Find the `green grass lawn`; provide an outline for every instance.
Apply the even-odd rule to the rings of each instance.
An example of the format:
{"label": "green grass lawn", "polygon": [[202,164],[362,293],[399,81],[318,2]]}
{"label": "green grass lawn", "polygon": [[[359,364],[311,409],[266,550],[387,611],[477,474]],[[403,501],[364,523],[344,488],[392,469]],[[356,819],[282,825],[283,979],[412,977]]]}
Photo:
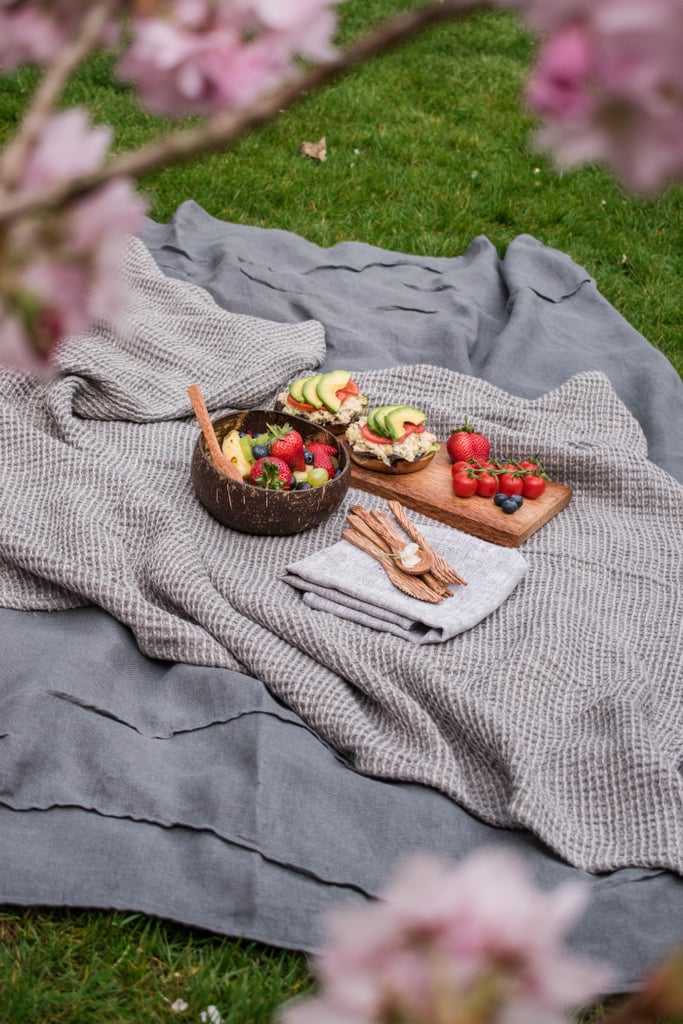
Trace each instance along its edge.
{"label": "green grass lawn", "polygon": [[[153,218],[164,222],[184,199],[193,199],[219,219],[291,230],[322,246],[355,239],[399,251],[447,256],[460,254],[474,237],[484,233],[502,254],[513,237],[525,232],[566,253],[588,270],[611,303],[683,372],[683,305],[679,299],[683,268],[683,188],[677,187],[653,201],[628,197],[605,170],[592,167],[560,175],[528,144],[532,126],[521,110],[520,96],[533,52],[532,41],[507,14],[495,12],[433,30],[399,50],[365,66],[283,114],[265,130],[240,141],[233,149],[157,173],[141,182]],[[198,1020],[200,1011],[215,1003],[225,1023],[270,1021],[276,1005],[311,984],[304,957],[254,944],[227,940],[137,915],[5,908],[0,914],[0,1023],[20,1024],[96,1024]],[[112,81],[110,60],[100,57],[90,61],[68,91],[67,102],[88,104],[97,120],[114,125],[117,150],[141,143],[170,127],[139,110],[128,87]],[[343,38],[350,38],[385,15],[416,4],[397,0],[348,0],[340,9]],[[10,133],[36,79],[34,71],[26,70],[0,82],[0,134]],[[327,138],[328,161],[316,163],[298,155],[300,141]],[[190,1006],[185,1014],[175,1014],[170,1007],[180,997]]]}

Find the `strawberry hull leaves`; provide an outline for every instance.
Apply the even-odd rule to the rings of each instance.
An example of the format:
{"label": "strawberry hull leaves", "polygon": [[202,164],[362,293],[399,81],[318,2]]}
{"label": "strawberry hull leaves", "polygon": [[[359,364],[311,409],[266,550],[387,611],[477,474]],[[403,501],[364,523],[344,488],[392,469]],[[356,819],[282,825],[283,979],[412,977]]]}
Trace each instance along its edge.
{"label": "strawberry hull leaves", "polygon": [[248,479],[251,484],[273,490],[289,490],[292,484],[293,476],[291,468],[284,460],[275,456],[270,455],[259,459],[252,466]]}
{"label": "strawberry hull leaves", "polygon": [[305,470],[304,449],[304,443],[302,435],[286,423],[281,426],[268,424],[268,433],[271,439],[269,454],[273,457],[279,458],[286,462],[290,469],[296,471],[301,471]]}

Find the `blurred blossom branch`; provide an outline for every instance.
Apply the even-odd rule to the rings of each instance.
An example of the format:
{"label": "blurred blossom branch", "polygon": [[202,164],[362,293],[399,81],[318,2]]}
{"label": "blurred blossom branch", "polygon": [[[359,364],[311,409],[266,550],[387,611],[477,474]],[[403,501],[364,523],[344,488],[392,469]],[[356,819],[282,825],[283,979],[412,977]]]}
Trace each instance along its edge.
{"label": "blurred blossom branch", "polygon": [[[118,266],[128,237],[140,228],[146,205],[134,189],[133,178],[213,150],[222,149],[341,74],[433,24],[464,17],[488,5],[478,0],[447,0],[393,17],[342,51],[332,44],[337,25],[332,11],[342,0],[102,0],[87,6],[77,0],[0,0],[0,67],[9,72],[23,63],[35,63],[46,70],[16,133],[0,157],[0,361],[39,376],[52,373],[56,351],[65,336],[82,333],[99,320],[116,320],[125,309],[126,299]],[[112,133],[107,127],[91,127],[88,112],[79,108],[55,113],[64,88],[82,60],[97,48],[110,48],[122,40],[116,74],[133,85],[146,108],[166,116],[201,115],[205,120],[197,127],[168,133],[145,146],[106,160]]]}
{"label": "blurred blossom branch", "polygon": [[[549,892],[536,887],[522,860],[508,849],[484,848],[455,865],[419,853],[406,859],[375,902],[360,908],[341,908],[326,915],[325,941],[313,964],[318,984],[316,993],[293,1000],[281,1009],[277,1024],[568,1024],[578,1008],[589,1006],[600,994],[614,989],[619,982],[609,966],[574,955],[565,944],[565,937],[585,905],[589,889],[582,883],[566,883]],[[599,1019],[606,1024],[658,1024],[662,1017],[683,1013],[683,949],[655,969],[644,981],[642,990]]]}
{"label": "blurred blossom branch", "polygon": [[[19,216],[61,206],[73,198],[81,196],[116,176],[140,176],[178,162],[189,160],[201,154],[225,148],[249,132],[267,123],[281,111],[291,106],[311,92],[331,82],[357,65],[389,50],[409,38],[435,24],[465,18],[475,12],[489,8],[491,4],[478,0],[445,0],[392,17],[323,63],[290,76],[286,82],[274,91],[253,101],[244,109],[219,111],[200,126],[174,132],[137,149],[123,154],[92,173],[65,181],[41,192],[5,198],[0,204],[0,226]],[[41,103],[41,121],[45,116],[45,105]],[[99,8],[112,6],[104,3]]]}
{"label": "blurred blossom branch", "polygon": [[[560,166],[606,162],[630,190],[650,195],[683,175],[683,0],[467,0],[439,0],[393,16],[343,50],[335,46],[337,0],[95,0],[0,0],[0,68],[8,72],[27,62],[44,67],[44,75],[16,133],[0,157],[0,361],[33,372],[49,372],[56,348],[66,335],[83,332],[99,318],[113,318],[125,303],[116,268],[128,236],[140,228],[145,208],[132,179],[234,143],[310,93],[431,26],[495,7],[515,9],[540,41],[526,92],[527,107],[541,119],[536,143],[551,152]],[[168,133],[137,149],[107,160],[111,134],[107,127],[92,127],[87,110],[55,111],[66,84],[84,58],[94,50],[118,47],[117,76],[132,85],[146,109],[165,116],[203,116],[200,126]]]}
{"label": "blurred blossom branch", "polygon": [[31,148],[37,141],[46,120],[53,111],[62,94],[64,87],[82,62],[94,48],[99,40],[115,6],[114,0],[102,0],[92,5],[84,17],[75,38],[67,42],[52,64],[48,68],[22,120],[18,131],[3,152],[0,161],[0,205],[4,198],[3,194],[15,187],[20,177],[24,163]]}
{"label": "blurred blossom branch", "polygon": [[609,967],[573,955],[564,944],[564,936],[584,906],[587,891],[580,884],[568,883],[549,893],[536,888],[518,856],[501,849],[484,849],[453,866],[421,854],[405,860],[376,903],[360,909],[339,909],[327,918],[327,941],[314,963],[320,991],[314,996],[291,1002],[281,1013],[280,1024],[509,1024],[562,1024],[568,1011],[596,997],[613,979]]}

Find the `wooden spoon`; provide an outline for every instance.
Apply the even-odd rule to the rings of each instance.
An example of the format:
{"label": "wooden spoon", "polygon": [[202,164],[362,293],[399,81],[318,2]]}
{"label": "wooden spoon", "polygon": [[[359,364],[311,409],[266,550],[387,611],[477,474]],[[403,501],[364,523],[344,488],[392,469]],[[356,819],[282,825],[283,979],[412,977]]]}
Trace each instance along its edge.
{"label": "wooden spoon", "polygon": [[409,537],[412,541],[418,544],[418,562],[412,566],[405,565],[400,556],[406,545],[406,540],[393,525],[383,510],[376,509],[364,513],[367,522],[375,531],[385,544],[390,556],[397,567],[405,574],[418,576],[433,569],[436,554],[423,538]]}
{"label": "wooden spoon", "polygon": [[448,584],[452,583],[466,586],[467,582],[443,557],[434,551],[407,515],[402,505],[398,501],[388,500],[388,506],[399,524],[411,539],[418,544],[421,548],[426,545],[433,556],[433,563],[430,568],[436,579]]}
{"label": "wooden spoon", "polygon": [[237,468],[222,452],[207,408],[202,394],[198,385],[194,384],[187,388],[188,395],[208,448],[213,464],[226,475],[243,483],[242,476]]}
{"label": "wooden spoon", "polygon": [[346,518],[351,526],[366,537],[370,543],[374,544],[386,558],[391,560],[395,567],[410,575],[421,575],[431,569],[434,561],[433,552],[424,549],[418,545],[419,551],[419,561],[413,566],[405,566],[399,557],[403,547],[397,548],[397,535],[381,530],[376,523],[369,521],[366,510],[359,506],[353,506]]}
{"label": "wooden spoon", "polygon": [[405,572],[394,564],[394,560],[387,557],[385,552],[369,541],[367,537],[355,528],[342,531],[342,537],[378,561],[382,566],[391,583],[400,590],[412,597],[430,603],[440,603],[444,595],[435,593],[422,579],[409,578]]}

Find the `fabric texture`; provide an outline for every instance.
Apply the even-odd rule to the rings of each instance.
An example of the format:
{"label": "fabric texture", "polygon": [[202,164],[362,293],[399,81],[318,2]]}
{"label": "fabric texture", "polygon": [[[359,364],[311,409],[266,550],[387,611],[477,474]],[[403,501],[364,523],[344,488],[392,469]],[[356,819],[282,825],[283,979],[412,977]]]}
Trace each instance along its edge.
{"label": "fabric texture", "polygon": [[364,370],[427,363],[479,377],[509,393],[536,399],[580,371],[603,371],[646,435],[649,458],[683,482],[682,380],[665,356],[646,341],[600,293],[593,278],[569,256],[524,233],[513,239],[500,259],[494,244],[484,236],[453,240],[454,257],[438,257],[397,252],[358,242],[341,242],[326,249],[290,232],[222,222],[190,200],[180,205],[169,224],[148,223],[142,237],[166,274],[204,286],[218,303],[231,310],[293,324],[312,317],[324,324],[326,345],[324,369]]}
{"label": "fabric texture", "polygon": [[[486,844],[518,851],[542,888],[579,880],[589,887],[589,905],[569,938],[576,952],[606,959],[616,967],[618,991],[635,987],[644,972],[683,939],[683,877],[671,871],[637,866],[594,875],[572,866],[526,828],[492,826],[434,787],[364,775],[251,674],[144,655],[130,626],[93,604],[64,611],[0,610],[0,903],[135,910],[288,948],[315,950],[323,911],[376,895],[399,860],[416,849],[458,860]],[[140,323],[140,352],[148,335],[156,341],[155,370],[135,369],[129,384],[145,379],[143,406],[168,357],[186,361],[176,380],[174,424],[186,458],[197,433],[183,392],[192,374],[216,402],[262,400],[249,366],[261,353],[245,344],[238,375],[247,394],[222,393],[234,378],[219,342],[208,359],[194,350],[192,336],[210,318],[219,336],[234,337],[233,313],[296,326],[315,318],[325,326],[295,345],[296,373],[341,367],[361,372],[417,363],[459,372],[477,389],[477,377],[513,395],[535,400],[583,371],[601,371],[641,426],[652,462],[683,482],[683,383],[673,367],[602,298],[589,274],[567,256],[526,235],[514,239],[501,259],[488,239],[454,240],[455,257],[441,260],[347,242],[323,249],[292,233],[221,222],[190,201],[181,205],[168,224],[147,223],[143,240],[166,276],[206,287],[218,304],[182,288],[172,299],[192,298],[184,324],[158,307]],[[94,509],[88,486],[93,443],[108,445],[113,425],[71,415],[69,389],[86,389],[91,367],[54,388],[42,415],[35,394],[10,375],[1,379],[3,440],[24,424],[26,441],[3,453],[3,516],[49,460],[84,482],[65,507]],[[679,726],[658,716],[659,691],[680,653],[667,639],[678,610],[663,597],[639,622],[651,647],[629,701],[611,705],[600,676],[602,574],[591,573],[578,643],[583,664],[596,672],[575,695],[573,729],[587,706],[585,738],[601,707],[605,728],[649,729],[650,748],[674,743]],[[177,456],[162,427],[131,420],[108,453],[114,486],[108,513],[114,546],[131,494],[136,510],[149,499],[148,542],[129,556],[121,543],[121,576],[134,560],[132,593],[164,550],[164,522],[176,524],[190,506],[188,483],[179,484]],[[523,695],[525,665],[538,653],[550,667],[542,702],[557,708],[555,663],[561,671],[565,650],[532,619],[545,610],[538,600],[504,667],[496,664],[485,699],[493,717],[486,737],[499,752],[493,769],[523,795],[527,785],[516,756],[526,740],[507,742],[502,699],[515,701],[514,679]],[[331,616],[311,612],[287,626],[309,657],[283,666],[284,673],[303,671],[319,699],[334,703],[345,668],[346,646],[334,653],[340,677],[320,669],[321,637]],[[3,588],[51,608],[87,599],[48,580],[53,564],[39,562],[32,587],[28,567],[0,569]],[[268,635],[260,609],[230,580],[236,602],[261,620],[239,647],[245,667]],[[143,598],[185,616],[172,573],[161,595],[152,586]],[[617,819],[629,817],[619,794],[633,773],[624,756],[622,779],[606,776]],[[172,513],[160,517],[154,480],[144,489],[148,462],[165,471],[163,489]],[[410,655],[407,665],[428,687],[431,674],[421,657],[434,651],[393,641]],[[560,571],[556,589],[546,595],[560,617],[576,591]],[[338,533],[277,560],[268,584],[292,562],[336,541]],[[161,437],[146,450],[134,485],[127,474],[141,437],[153,430]],[[578,507],[575,500],[537,539],[554,550],[562,539],[553,533]],[[375,708],[349,681],[344,692],[359,698],[372,736]],[[525,580],[491,619],[497,621],[534,578],[534,554]],[[609,419],[614,394],[599,381],[597,411]],[[7,545],[13,563],[29,553],[17,521],[17,546]],[[93,390],[103,371],[101,346],[92,344]],[[82,576],[90,576],[93,541],[79,549]],[[627,632],[614,660],[634,669]],[[228,541],[207,556],[209,570],[231,554]],[[564,721],[548,709],[549,734],[562,738]],[[237,615],[226,626],[234,646],[246,616]],[[166,385],[155,400],[163,417],[172,408]],[[545,785],[546,764],[529,773],[532,787]],[[278,375],[295,375],[278,345]],[[442,655],[470,638],[466,635],[437,646]],[[348,624],[344,642],[370,631]],[[611,533],[603,519],[608,577]],[[27,531],[31,534],[34,508],[24,501]],[[480,688],[490,667],[487,661],[474,681]],[[61,524],[61,497],[49,504]],[[281,583],[283,601],[293,604],[292,590]],[[639,618],[628,601],[623,622]],[[272,544],[261,543],[264,560],[272,557]]]}
{"label": "fabric texture", "polygon": [[[182,378],[202,381],[211,404],[269,405],[301,360],[320,360],[320,326],[286,327],[230,318],[213,307],[221,330],[206,313],[206,295],[160,276],[137,241],[131,245],[130,274],[138,295],[118,368],[118,337],[110,333],[65,346],[60,379],[25,390],[4,421],[3,450],[21,477],[4,476],[14,498],[0,510],[3,560],[2,602],[16,608],[62,608],[93,601],[130,625],[144,654],[254,674],[359,770],[375,776],[432,785],[494,825],[528,828],[573,864],[594,871],[630,866],[683,868],[681,835],[683,727],[677,668],[681,661],[683,488],[647,460],[643,434],[602,374],[581,374],[535,401],[517,398],[481,381],[428,365],[366,372],[357,379],[375,405],[401,400],[425,410],[437,436],[444,436],[465,411],[488,434],[494,451],[517,455],[537,451],[551,476],[574,487],[572,504],[525,545],[529,569],[523,585],[476,628],[413,659],[398,638],[293,603],[281,578],[284,568],[339,539],[344,508],[313,531],[287,538],[254,537],[225,530],[198,505],[187,476],[196,430],[182,392]],[[654,679],[649,669],[664,649],[667,657]],[[161,324],[156,346],[143,325]],[[176,328],[175,317],[192,326],[183,336]],[[173,337],[172,354],[160,358]],[[515,659],[524,671],[509,671]]]}
{"label": "fabric texture", "polygon": [[436,552],[447,560],[468,583],[450,587],[451,596],[438,604],[429,604],[404,593],[393,586],[380,564],[344,539],[288,567],[282,580],[303,593],[303,601],[310,608],[331,613],[342,619],[397,636],[415,644],[432,644],[448,640],[475,626],[490,614],[506,599],[523,577],[527,569],[526,561],[518,551],[498,546],[458,531],[436,527],[426,527],[422,534]]}

